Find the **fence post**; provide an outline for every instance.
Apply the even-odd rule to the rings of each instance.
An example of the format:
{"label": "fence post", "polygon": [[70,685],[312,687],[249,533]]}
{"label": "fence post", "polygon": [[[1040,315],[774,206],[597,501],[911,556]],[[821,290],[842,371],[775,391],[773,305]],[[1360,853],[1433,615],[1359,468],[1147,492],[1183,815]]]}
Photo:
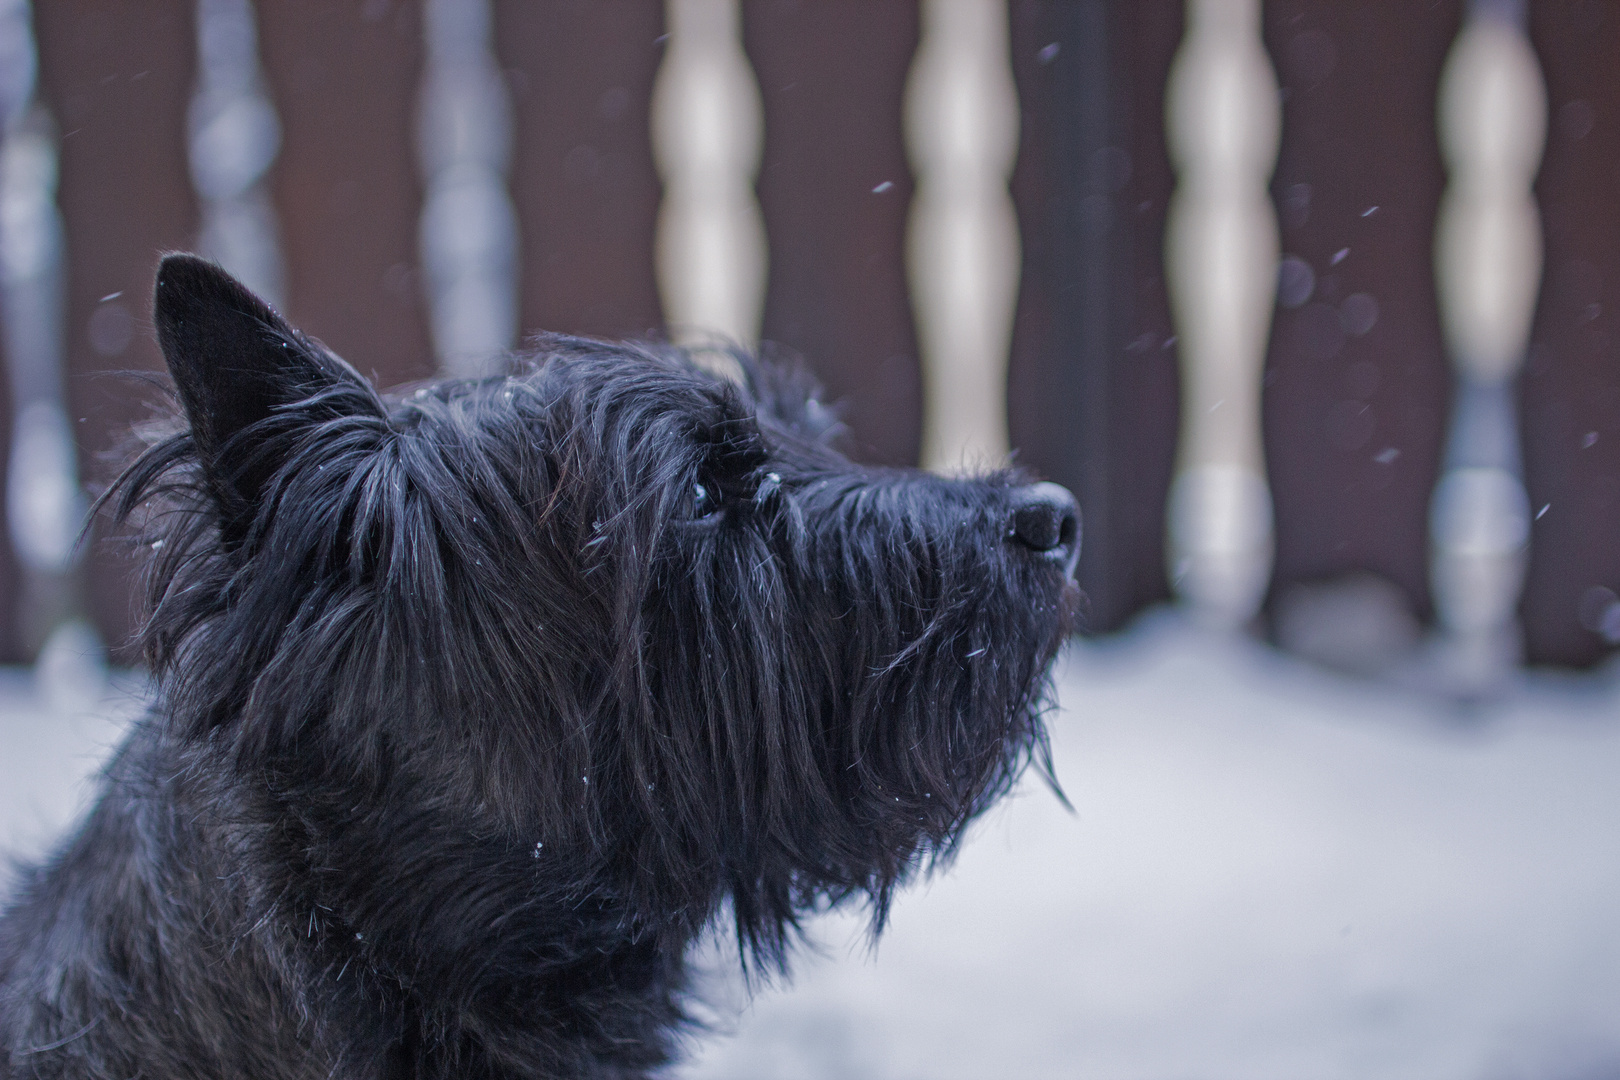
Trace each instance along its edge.
{"label": "fence post", "polygon": [[753,71],[741,44],[739,0],[666,0],[667,50],[654,84],[651,121],[654,155],[664,187],[656,231],[656,271],[666,324],[676,342],[699,343],[715,334],[748,347],[758,343],[769,260],[764,223],[754,186],[763,145],[763,109]]}
{"label": "fence post", "polygon": [[921,38],[908,83],[905,107],[906,140],[916,184],[908,228],[908,270],[922,364],[924,407],[921,460],[925,467],[940,469],[1002,464],[1008,453],[1006,410],[1007,367],[1020,273],[1020,248],[1016,212],[1007,186],[1018,147],[1019,112],[1009,50],[1006,3],[1001,0],[922,0]]}
{"label": "fence post", "polygon": [[[25,651],[37,659],[36,675],[46,700],[58,707],[87,707],[98,700],[104,681],[104,658],[99,636],[84,617],[83,577],[77,540],[87,507],[80,487],[75,438],[66,409],[64,378],[66,287],[63,223],[56,201],[59,163],[55,122],[36,96],[37,55],[28,3],[18,0],[0,4],[0,46],[8,61],[0,96],[0,317],[13,412],[6,495],[10,537],[22,571],[18,620]],[[106,331],[129,337],[135,325],[120,305],[123,320]]]}
{"label": "fence post", "polygon": [[516,342],[518,332],[518,221],[506,185],[511,139],[511,111],[504,79],[493,51],[490,0],[426,0],[424,7],[425,58],[418,148],[425,185],[420,237],[434,344],[441,368],[448,374],[472,376],[487,374]]}
{"label": "fence post", "polygon": [[193,186],[198,195],[202,220],[199,249],[275,306],[284,304],[284,277],[275,212],[264,180],[280,149],[280,123],[263,84],[252,0],[198,0],[196,24],[198,56],[197,83],[188,114],[188,155]]}
{"label": "fence post", "polygon": [[1188,0],[1186,36],[1171,71],[1167,93],[1167,135],[1178,182],[1165,225],[1167,280],[1181,363],[1181,422],[1177,467],[1168,510],[1170,572],[1173,587],[1201,620],[1220,626],[1240,626],[1256,614],[1268,584],[1273,554],[1272,504],[1266,478],[1260,414],[1261,378],[1275,295],[1279,247],[1277,219],[1266,189],[1279,150],[1280,104],[1276,77],[1261,41],[1260,0]]}
{"label": "fence post", "polygon": [[1532,189],[1546,137],[1546,95],[1536,58],[1525,33],[1523,0],[1474,0],[1443,70],[1438,106],[1440,140],[1449,176],[1436,230],[1435,261],[1442,325],[1456,375],[1456,392],[1442,475],[1431,504],[1431,579],[1440,623],[1442,676],[1464,694],[1486,692],[1520,661],[1523,643],[1515,613],[1526,567],[1530,522],[1517,429],[1516,378],[1524,359],[1541,275],[1543,239]]}

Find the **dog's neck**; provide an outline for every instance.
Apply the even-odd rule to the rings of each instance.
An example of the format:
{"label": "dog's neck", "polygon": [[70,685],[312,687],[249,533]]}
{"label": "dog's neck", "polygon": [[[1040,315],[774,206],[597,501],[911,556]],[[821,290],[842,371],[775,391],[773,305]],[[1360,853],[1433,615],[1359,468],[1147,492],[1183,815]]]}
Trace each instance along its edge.
{"label": "dog's neck", "polygon": [[[215,1074],[265,1078],[592,1075],[638,1076],[668,1061],[679,1025],[686,940],[641,927],[609,890],[556,889],[555,882],[579,882],[579,867],[547,869],[530,851],[459,833],[428,811],[348,806],[238,775],[209,747],[172,740],[157,717],[145,720],[110,768],[108,790],[62,861],[52,894],[32,897],[38,933],[70,935],[82,963],[64,965],[59,1001],[42,1004],[76,1027],[80,1052],[119,1076],[185,1048],[216,1062]],[[96,879],[108,902],[93,912],[65,901],[76,878]],[[141,1030],[125,1029],[124,995],[169,1003],[163,1010],[143,1009]],[[229,1015],[273,1018],[248,1030],[210,1025]],[[127,971],[127,983],[113,988],[92,978],[111,963]],[[124,1062],[132,1046],[149,1056]]]}

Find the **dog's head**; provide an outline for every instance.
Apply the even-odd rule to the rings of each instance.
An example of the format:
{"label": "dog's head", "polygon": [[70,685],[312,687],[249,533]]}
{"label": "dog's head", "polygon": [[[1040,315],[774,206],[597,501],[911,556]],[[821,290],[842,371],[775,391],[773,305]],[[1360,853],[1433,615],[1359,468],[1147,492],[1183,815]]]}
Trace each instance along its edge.
{"label": "dog's head", "polygon": [[[729,897],[746,943],[775,960],[799,911],[825,899],[870,894],[880,919],[892,887],[952,848],[964,825],[1045,750],[1041,716],[1048,664],[1072,620],[1078,517],[1067,492],[1002,471],[967,480],[853,465],[829,444],[837,426],[800,375],[741,357],[742,382],[713,376],[678,349],[551,337],[506,377],[441,382],[387,397],[208,262],[172,255],[159,270],[155,319],[187,427],[147,450],[110,492],[120,515],[145,511],[150,613],[143,639],[175,737],[220,748],[247,782],[273,785],[310,829],[421,831],[410,858],[457,862],[465,844],[527,876],[557,865],[655,928],[696,929]],[[387,818],[387,807],[409,804],[414,816]]]}

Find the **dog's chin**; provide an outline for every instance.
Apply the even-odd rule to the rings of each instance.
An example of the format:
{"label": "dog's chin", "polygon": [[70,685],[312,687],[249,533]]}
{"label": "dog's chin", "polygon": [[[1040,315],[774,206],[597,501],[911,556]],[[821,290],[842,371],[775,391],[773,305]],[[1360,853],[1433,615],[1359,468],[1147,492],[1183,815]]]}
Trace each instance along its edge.
{"label": "dog's chin", "polygon": [[1066,638],[1080,628],[1089,604],[1089,599],[1076,580],[1071,569],[1060,585],[1058,603],[1060,614],[1060,638]]}

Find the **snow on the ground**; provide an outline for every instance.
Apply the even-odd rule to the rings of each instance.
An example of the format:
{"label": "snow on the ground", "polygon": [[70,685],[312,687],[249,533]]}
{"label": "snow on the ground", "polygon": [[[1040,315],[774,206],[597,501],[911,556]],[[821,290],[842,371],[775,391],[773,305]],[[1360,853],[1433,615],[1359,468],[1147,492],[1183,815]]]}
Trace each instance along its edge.
{"label": "snow on the ground", "polygon": [[141,708],[141,680],[128,674],[114,679],[98,707],[89,707],[82,702],[63,708],[60,693],[55,707],[36,686],[31,670],[0,667],[0,891],[4,889],[9,876],[3,872],[7,859],[37,857],[89,805],[99,770],[124,733],[127,724]]}
{"label": "snow on the ground", "polygon": [[[672,1073],[681,1080],[907,1080],[1089,1078],[1100,1080],[1335,1080],[1589,1080],[1620,1075],[1620,677],[1530,675],[1506,701],[1468,713],[1419,695],[1324,674],[1247,640],[1214,637],[1161,612],[1119,639],[1076,646],[1059,666],[1062,711],[1051,720],[1057,768],[1076,815],[1033,781],[979,824],[953,870],[902,896],[874,953],[858,912],[833,913],[812,925],[822,955],[800,954],[791,986],[764,988],[749,1005],[728,965],[709,951],[707,994],[723,1033],[695,1040],[692,1060]],[[111,719],[57,714],[34,702],[26,672],[0,672],[0,851],[36,853],[71,819],[134,704],[131,696],[110,698]]]}

